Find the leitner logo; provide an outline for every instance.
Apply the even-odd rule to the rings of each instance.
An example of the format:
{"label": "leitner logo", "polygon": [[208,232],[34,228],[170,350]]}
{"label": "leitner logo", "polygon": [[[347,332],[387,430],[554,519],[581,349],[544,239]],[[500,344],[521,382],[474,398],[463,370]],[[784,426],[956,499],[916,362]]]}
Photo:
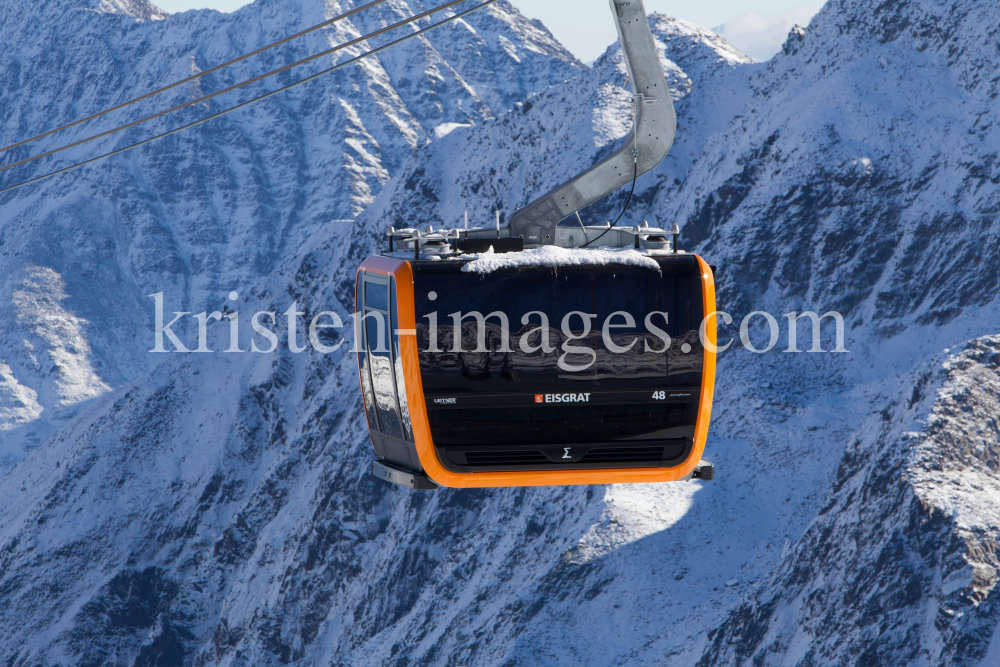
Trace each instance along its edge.
{"label": "leitner logo", "polygon": [[457,404],[457,398],[438,398],[434,400],[435,404],[439,404],[452,405]]}
{"label": "leitner logo", "polygon": [[[563,394],[544,394],[544,403],[559,403],[564,402],[568,403],[589,402],[590,393],[567,393]],[[540,399],[543,395],[536,395],[535,399],[537,403],[542,402]]]}

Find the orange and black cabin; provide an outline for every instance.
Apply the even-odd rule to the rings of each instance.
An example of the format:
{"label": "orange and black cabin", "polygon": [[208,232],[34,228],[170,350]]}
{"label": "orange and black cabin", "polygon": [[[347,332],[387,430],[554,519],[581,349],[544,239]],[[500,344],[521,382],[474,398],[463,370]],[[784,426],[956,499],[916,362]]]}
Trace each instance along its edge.
{"label": "orange and black cabin", "polygon": [[377,459],[372,469],[378,476],[411,488],[524,486],[676,481],[692,477],[704,451],[711,411],[715,372],[715,318],[715,289],[712,269],[696,254],[653,255],[659,268],[611,265],[506,268],[487,273],[463,272],[464,261],[414,261],[374,255],[364,262],[357,273],[356,298],[359,370],[365,411]]}

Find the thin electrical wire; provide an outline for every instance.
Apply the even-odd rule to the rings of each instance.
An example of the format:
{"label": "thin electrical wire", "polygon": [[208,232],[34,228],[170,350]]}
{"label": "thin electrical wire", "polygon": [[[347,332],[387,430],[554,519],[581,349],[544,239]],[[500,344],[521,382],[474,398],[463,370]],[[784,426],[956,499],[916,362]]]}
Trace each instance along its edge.
{"label": "thin electrical wire", "polygon": [[[632,183],[632,187],[625,205],[621,213],[611,226],[594,239],[580,246],[581,248],[586,247],[597,241],[614,228],[628,209],[629,205],[634,193],[637,177],[637,160],[635,161],[634,174]],[[0,192],[4,192],[1,189]]]}
{"label": "thin electrical wire", "polygon": [[212,73],[242,61],[310,33],[333,24],[376,5],[386,2],[388,0],[375,0],[268,45],[168,85],[99,112],[10,145],[0,148],[1,153],[108,114],[149,98],[184,84],[189,83]]}
{"label": "thin electrical wire", "polygon": [[497,0],[486,0],[481,4],[399,39],[333,66],[315,74],[212,115],[130,145],[23,182],[0,190],[0,194],[46,179],[130,150],[212,120],[315,79],[330,73],[348,65],[380,52],[446,24],[462,18],[497,2]]}
{"label": "thin electrical wire", "polygon": [[[581,248],[589,246],[592,243],[597,241],[614,228],[628,209],[632,197],[634,193],[637,177],[638,146],[637,142],[638,126],[637,122],[638,106],[638,100],[634,95],[632,100],[633,128],[632,134],[633,138],[633,148],[632,152],[634,159],[634,172],[631,191],[624,207],[621,213],[612,225],[593,240],[588,239],[587,243],[580,246]],[[579,215],[577,212],[577,217],[579,221]]]}
{"label": "thin electrical wire", "polygon": [[0,172],[55,154],[125,130],[240,88],[341,50],[351,47],[375,37],[461,3],[468,0],[449,0],[451,1],[437,7],[355,39],[336,46],[298,61],[201,97],[103,132],[25,159],[0,167]]}

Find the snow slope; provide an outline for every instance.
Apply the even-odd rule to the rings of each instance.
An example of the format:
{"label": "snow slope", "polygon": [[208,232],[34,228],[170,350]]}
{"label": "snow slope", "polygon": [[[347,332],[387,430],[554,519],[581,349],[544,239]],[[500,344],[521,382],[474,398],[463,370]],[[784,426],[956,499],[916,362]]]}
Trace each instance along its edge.
{"label": "snow slope", "polygon": [[[200,312],[211,297],[247,289],[286,258],[297,256],[304,241],[325,226],[343,227],[367,205],[416,147],[432,140],[440,125],[476,123],[501,113],[532,92],[572,76],[583,68],[543,29],[503,1],[477,15],[254,106],[101,163],[0,196],[0,359],[5,367],[0,394],[0,470],[4,471],[76,413],[82,400],[142,376],[160,360],[152,350],[152,293],[163,292],[167,310]],[[193,11],[169,17],[143,0],[44,0],[30,3],[0,2],[0,143],[5,145],[105,108],[292,34],[356,6],[354,1],[260,0],[235,12]],[[317,52],[431,7],[427,2],[395,0],[127,109],[6,153],[7,164],[200,96]],[[135,129],[0,174],[0,185],[9,185],[197,119],[331,65],[330,56]],[[49,271],[62,286],[58,297],[87,346],[49,346],[43,333],[26,334],[13,295],[36,271]],[[75,357],[71,367],[89,367],[91,393],[81,392],[59,355]],[[361,44],[331,57],[342,60],[362,52]]]}
{"label": "snow slope", "polygon": [[[849,354],[785,354],[786,333],[774,352],[756,356],[736,345],[720,358],[717,398],[707,455],[719,471],[714,483],[412,493],[383,484],[366,473],[371,457],[350,353],[172,355],[148,372],[82,405],[81,411],[0,480],[0,625],[6,639],[0,658],[12,664],[189,665],[992,665],[1000,647],[996,596],[998,467],[997,212],[1000,183],[996,134],[1000,8],[977,0],[873,2],[832,0],[807,29],[793,31],[783,53],[767,64],[752,64],[716,35],[684,22],[654,15],[652,23],[678,106],[678,143],[662,166],[638,181],[635,217],[682,225],[684,242],[718,266],[720,305],[739,320],[751,310],[843,312]],[[265,267],[238,263],[254,280],[231,305],[222,282],[193,301],[198,309],[285,310],[293,301],[308,313],[352,310],[354,267],[382,243],[387,226],[490,219],[496,207],[507,213],[610,151],[629,128],[618,49],[611,48],[593,69],[551,78],[506,114],[470,116],[432,143],[398,141],[380,184],[358,198],[356,223],[322,225],[350,189],[315,189],[296,215],[302,229]],[[212,244],[193,233],[202,210],[185,208],[178,189],[173,196],[194,258]],[[38,279],[54,312],[89,320],[55,280]],[[226,171],[203,173],[206,191],[223,200],[242,191]],[[585,214],[606,219],[625,202],[621,192]],[[246,231],[245,244],[273,252],[273,238]],[[291,188],[292,181],[260,181],[261,196]],[[287,151],[302,150],[312,133],[287,134]],[[23,402],[26,421],[40,399],[6,388]],[[223,350],[229,334],[219,327],[209,341]],[[120,172],[138,179],[153,165]]]}

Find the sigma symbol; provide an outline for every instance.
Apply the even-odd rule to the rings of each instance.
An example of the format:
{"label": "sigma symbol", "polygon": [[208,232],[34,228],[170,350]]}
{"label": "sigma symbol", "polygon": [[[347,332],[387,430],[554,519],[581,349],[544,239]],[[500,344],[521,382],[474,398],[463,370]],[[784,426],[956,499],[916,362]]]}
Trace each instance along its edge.
{"label": "sigma symbol", "polygon": [[566,459],[571,459],[570,450],[571,448],[567,447],[565,448],[564,449],[565,453],[563,457],[561,458]]}

